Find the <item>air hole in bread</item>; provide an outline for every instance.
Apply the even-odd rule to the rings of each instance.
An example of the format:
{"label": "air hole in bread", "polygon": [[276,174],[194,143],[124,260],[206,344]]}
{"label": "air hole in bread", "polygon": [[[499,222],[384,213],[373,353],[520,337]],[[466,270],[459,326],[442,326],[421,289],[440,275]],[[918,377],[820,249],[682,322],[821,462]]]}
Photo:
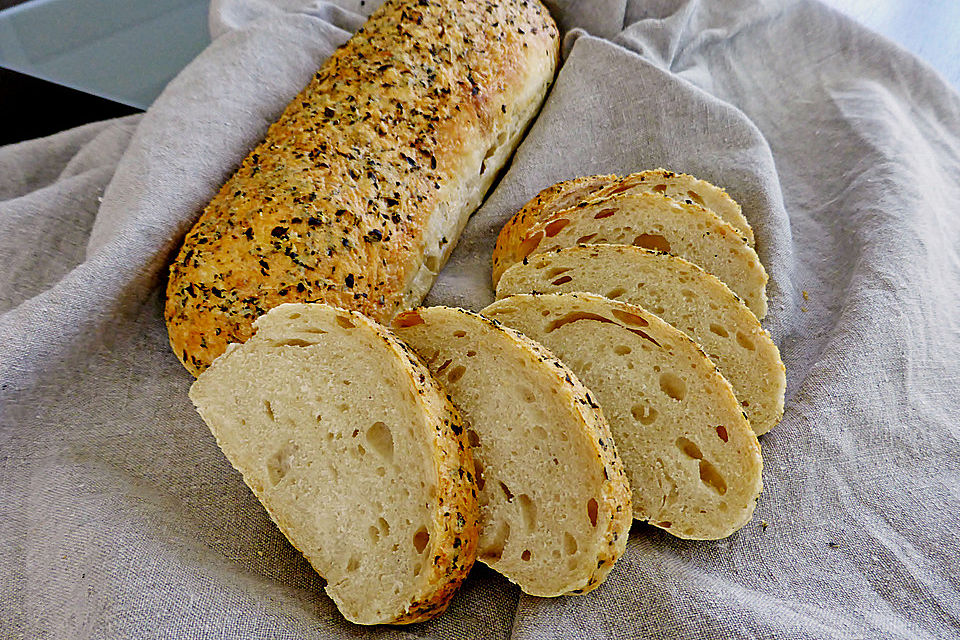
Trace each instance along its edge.
{"label": "air hole in bread", "polygon": [[387,462],[392,464],[394,453],[394,445],[391,431],[384,422],[378,421],[373,424],[366,432],[366,439],[372,450]]}
{"label": "air hole in bread", "polygon": [[350,318],[340,315],[336,315],[336,321],[338,325],[342,328],[347,329],[352,329],[357,327]]}
{"label": "air hole in bread", "polygon": [[421,526],[415,533],[413,537],[413,544],[418,554],[419,553],[423,553],[429,543],[430,535],[424,526]]}
{"label": "air hole in bread", "polygon": [[725,442],[728,442],[728,434],[726,429],[724,425],[720,425],[716,427],[716,431],[719,438]]}
{"label": "air hole in bread", "polygon": [[662,372],[659,378],[660,388],[666,395],[675,400],[681,401],[685,398],[686,392],[686,384],[682,378],[670,372]]}
{"label": "air hole in bread", "polygon": [[718,324],[714,323],[710,323],[709,330],[713,333],[721,337],[727,338],[729,334],[726,329],[722,326]]}
{"label": "air hole in bread", "polygon": [[502,557],[503,552],[510,533],[510,527],[508,522],[504,520],[501,522],[493,539],[481,555],[482,559],[489,562],[498,562]]}
{"label": "air hole in bread", "polygon": [[522,393],[524,401],[529,404],[533,404],[537,402],[537,397],[535,393],[531,389],[527,387],[522,387]]}
{"label": "air hole in bread", "polygon": [[500,487],[506,498],[508,502],[512,502],[514,498],[514,494],[510,491],[506,484],[501,481],[499,483]]}
{"label": "air hole in bread", "polygon": [[613,308],[612,312],[615,317],[625,323],[636,326],[645,327],[650,324],[641,316],[615,308]]}
{"label": "air hole in bread", "polygon": [[352,572],[358,569],[360,565],[360,560],[355,556],[351,556],[348,561],[346,567],[346,572]]}
{"label": "air hole in bread", "polygon": [[529,561],[530,560],[532,556],[531,551],[527,549],[522,552],[521,556],[521,560],[525,561]]}
{"label": "air hole in bread", "polygon": [[550,311],[545,309],[541,313],[542,316],[546,317],[550,315]]}
{"label": "air hole in bread", "polygon": [[366,453],[366,449],[362,446],[364,445],[358,443],[357,448],[358,452],[362,458]]}
{"label": "air hole in bread", "polygon": [[692,201],[701,206],[705,206],[704,200],[701,197],[701,196],[694,191],[688,189],[687,195]]}
{"label": "air hole in bread", "polygon": [[339,411],[343,412],[341,413],[346,413],[350,411],[350,407],[349,404],[345,403],[339,403],[337,407]]}
{"label": "air hole in bread", "polygon": [[343,381],[342,379],[342,384],[346,386],[350,386],[352,383],[352,381],[344,379]]}
{"label": "air hole in bread", "polygon": [[596,528],[598,523],[598,503],[596,499],[592,498],[587,502],[587,511],[588,517],[591,523],[592,527]]}
{"label": "air hole in bread", "polygon": [[294,463],[294,459],[299,448],[296,443],[288,442],[281,447],[268,459],[266,464],[269,481],[274,486],[278,485],[286,476],[292,468]]}
{"label": "air hole in bread", "polygon": [[473,350],[468,350],[465,355],[468,357],[473,357],[477,355],[477,352]]}
{"label": "air hole in bread", "polygon": [[282,347],[286,346],[299,347],[307,347],[312,346],[317,343],[301,339],[294,338],[290,338],[285,340],[277,341],[270,343],[275,347]]}
{"label": "air hole in bread", "polygon": [[393,324],[398,327],[410,327],[426,323],[417,311],[409,311],[400,314],[393,320]]}
{"label": "air hole in bread", "polygon": [[302,316],[301,315],[300,313],[293,313],[288,316],[288,318],[292,320],[298,319]]}
{"label": "air hole in bread", "polygon": [[388,535],[390,530],[389,524],[384,518],[380,517],[377,522],[377,526],[384,536]]}
{"label": "air hole in bread", "polygon": [[303,333],[319,335],[326,334],[327,331],[317,328],[312,327],[308,327],[297,330]]}
{"label": "air hole in bread", "polygon": [[576,539],[570,532],[565,532],[564,537],[564,550],[566,554],[571,555],[575,554],[578,548],[578,544]]}
{"label": "air hole in bread", "polygon": [[452,359],[448,359],[437,369],[436,374],[438,376],[452,363]]}
{"label": "air hole in bread", "polygon": [[556,236],[563,229],[571,223],[570,219],[564,218],[559,218],[547,224],[544,228],[544,232],[546,236],[551,238]]}
{"label": "air hole in bread", "polygon": [[380,539],[380,533],[379,529],[375,526],[370,526],[368,532],[368,536],[371,542],[374,544],[378,543]]}
{"label": "air hole in bread", "polygon": [[461,330],[457,330],[453,332],[453,336],[456,337],[461,338],[467,336],[466,331]]}
{"label": "air hole in bread", "polygon": [[530,255],[539,245],[544,236],[543,231],[538,231],[530,237],[524,239],[521,243],[518,250],[521,257],[524,258]]}
{"label": "air hole in bread", "polygon": [[[478,491],[483,492],[485,485],[485,479],[483,473],[483,468],[478,456],[474,456],[474,473],[477,489]],[[485,499],[483,495],[480,498]]]}
{"label": "air hole in bread", "polygon": [[569,271],[570,271],[570,267],[555,267],[546,273],[546,278],[552,278],[560,275]]}
{"label": "air hole in bread", "polygon": [[712,463],[707,460],[702,459],[699,464],[700,476],[701,481],[715,490],[720,495],[724,495],[727,489],[727,485],[723,477]]}
{"label": "air hole in bread", "polygon": [[598,212],[594,217],[596,219],[601,219],[609,217],[615,214],[616,210],[612,208],[607,208]]}
{"label": "air hole in bread", "polygon": [[695,443],[684,437],[679,437],[676,442],[677,447],[688,457],[699,460],[703,457],[700,448]]}
{"label": "air hole in bread", "polygon": [[267,418],[272,421],[276,420],[270,401],[265,400],[263,403],[264,412]]}
{"label": "air hole in bread", "polygon": [[755,345],[751,338],[742,332],[738,331],[736,335],[737,340],[738,344],[744,348],[751,351],[755,350]]}
{"label": "air hole in bread", "polygon": [[386,468],[382,466],[380,466],[376,468],[376,474],[380,477],[385,477],[386,473]]}
{"label": "air hole in bread", "polygon": [[657,410],[647,405],[640,404],[632,406],[631,413],[634,419],[646,426],[652,424],[655,420],[657,416]]}
{"label": "air hole in bread", "polygon": [[670,244],[663,235],[642,233],[635,238],[633,242],[634,246],[666,253],[670,252],[671,248]]}
{"label": "air hole in bread", "polygon": [[467,437],[468,443],[470,447],[478,447],[480,444],[480,439],[477,433],[472,429],[467,429]]}
{"label": "air hole in bread", "polygon": [[422,563],[417,563],[414,565],[414,569],[413,573],[414,577],[416,577],[420,575],[422,568]]}
{"label": "air hole in bread", "polygon": [[689,289],[683,287],[680,291],[681,295],[687,300],[693,300],[697,297],[695,293]]}
{"label": "air hole in bread", "polygon": [[653,186],[651,190],[654,192],[660,193],[664,193],[667,189],[667,185],[663,184],[660,184]]}
{"label": "air hole in bread", "polygon": [[458,382],[463,376],[465,373],[466,369],[463,365],[458,365],[451,369],[447,376],[448,382],[454,383]]}
{"label": "air hole in bread", "polygon": [[623,295],[626,291],[623,287],[618,287],[613,289],[605,295],[607,298],[614,299],[618,298]]}
{"label": "air hole in bread", "polygon": [[620,355],[626,355],[631,354],[632,350],[629,346],[623,345],[618,345],[613,348],[615,354]]}
{"label": "air hole in bread", "polygon": [[520,494],[518,498],[522,514],[525,527],[527,531],[531,532],[535,530],[537,513],[536,505],[527,494]]}
{"label": "air hole in bread", "polygon": [[533,433],[535,438],[540,441],[546,441],[548,437],[548,433],[543,427],[538,425],[533,428]]}
{"label": "air hole in bread", "polygon": [[576,244],[585,244],[587,243],[598,235],[597,233],[593,233],[581,237],[576,240]]}
{"label": "air hole in bread", "polygon": [[562,276],[551,282],[552,285],[558,286],[572,281],[572,277],[568,276]]}
{"label": "air hole in bread", "polygon": [[668,529],[672,526],[672,522],[670,521],[665,521],[661,522],[658,522],[656,526],[666,529]]}

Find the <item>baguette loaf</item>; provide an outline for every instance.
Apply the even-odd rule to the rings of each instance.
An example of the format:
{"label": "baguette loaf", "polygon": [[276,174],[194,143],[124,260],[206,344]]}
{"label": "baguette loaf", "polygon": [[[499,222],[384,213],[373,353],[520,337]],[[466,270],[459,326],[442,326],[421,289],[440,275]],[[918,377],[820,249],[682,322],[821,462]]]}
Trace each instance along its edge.
{"label": "baguette loaf", "polygon": [[660,193],[679,202],[696,203],[712,211],[736,229],[750,246],[754,247],[754,236],[752,228],[742,213],[740,205],[722,189],[708,182],[686,174],[679,174],[662,169],[641,171],[624,177],[613,175],[600,175],[577,178],[558,183],[541,191],[504,225],[498,237],[493,261],[493,280],[495,285],[506,268],[525,256],[516,254],[522,241],[529,231],[539,223],[549,219],[558,212],[589,200],[597,200],[621,194],[632,194],[648,192]]}
{"label": "baguette loaf", "polygon": [[441,613],[475,561],[477,537],[477,507],[472,458],[464,440],[458,413],[416,357],[385,329],[359,314],[322,304],[285,304],[273,309],[254,324],[255,335],[244,344],[234,344],[193,384],[189,394],[223,451],[290,541],[327,580],[326,590],[348,620],[361,624],[419,622]]}
{"label": "baguette loaf", "polygon": [[729,535],[749,521],[762,487],[760,447],[728,383],[698,346],[681,332],[640,307],[591,294],[573,293],[536,295],[522,294],[500,299],[481,312],[517,329],[544,345],[564,361],[597,396],[610,425],[632,486],[634,516],[684,539],[719,539]]}
{"label": "baguette loaf", "polygon": [[[508,248],[521,258],[578,244],[623,244],[661,251],[685,258],[718,277],[735,293],[740,296],[758,318],[763,319],[767,308],[765,287],[768,277],[755,251],[746,244],[733,227],[711,212],[695,204],[679,203],[658,193],[647,193],[619,195],[599,200],[588,201],[557,213],[549,220],[533,227],[520,244]],[[509,267],[506,254],[502,254],[502,264]]]}
{"label": "baguette loaf", "polygon": [[480,507],[479,559],[518,584],[525,593],[547,597],[591,591],[599,585],[624,551],[632,519],[629,486],[607,423],[593,398],[571,372],[540,345],[513,330],[463,309],[430,307],[404,313],[393,319],[394,332],[418,353],[461,411],[475,461]]}
{"label": "baguette loaf", "polygon": [[620,245],[581,245],[530,257],[526,262],[516,264],[506,271],[497,286],[497,299],[520,293],[562,293],[580,291],[594,293],[644,307],[685,333],[701,345],[733,387],[735,394],[757,436],[767,432],[780,420],[784,409],[785,370],[776,346],[747,307],[718,279],[682,258],[635,247]]}
{"label": "baguette loaf", "polygon": [[539,0],[505,0],[496,3],[455,0],[386,1],[357,33],[324,64],[204,210],[171,266],[165,313],[172,348],[190,372],[197,375],[232,342],[242,342],[251,336],[253,320],[283,302],[324,301],[385,321],[422,300],[456,242],[460,232],[537,111],[552,78],[558,51],[558,31]]}

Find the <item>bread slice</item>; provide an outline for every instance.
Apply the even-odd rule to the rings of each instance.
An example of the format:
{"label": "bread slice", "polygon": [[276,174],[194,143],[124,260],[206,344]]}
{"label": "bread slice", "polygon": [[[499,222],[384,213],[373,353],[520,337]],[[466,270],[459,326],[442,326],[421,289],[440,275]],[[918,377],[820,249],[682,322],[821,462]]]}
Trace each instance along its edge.
{"label": "bread slice", "polygon": [[611,427],[633,491],[634,515],[679,537],[693,539],[718,539],[728,536],[749,521],[762,487],[760,447],[729,385],[706,355],[686,335],[642,308],[592,294],[572,293],[535,295],[521,294],[498,300],[481,313],[521,331],[540,342],[564,361],[598,398]]}
{"label": "bread slice", "polygon": [[742,213],[741,206],[722,189],[708,182],[687,174],[680,174],[659,168],[628,175],[592,193],[590,199],[600,199],[621,194],[636,194],[650,192],[662,194],[678,202],[699,205],[711,211],[735,228],[752,248],[755,242],[752,228]]}
{"label": "bread slice", "polygon": [[255,335],[242,345],[234,343],[194,382],[189,394],[225,454],[286,536],[327,581],[326,590],[347,620],[361,624],[404,624],[426,620],[442,612],[475,560],[478,516],[472,461],[457,412],[421,362],[387,330],[362,315],[323,304],[283,304],[255,321]]}
{"label": "bread slice", "polygon": [[636,247],[621,245],[581,245],[530,257],[526,262],[516,264],[506,271],[497,286],[497,299],[520,293],[560,293],[580,291],[594,293],[644,307],[685,333],[702,346],[731,385],[756,434],[767,433],[781,418],[784,406],[785,370],[776,346],[749,309],[717,278],[682,258]]}
{"label": "bread slice", "polygon": [[678,202],[695,203],[714,212],[737,230],[750,246],[754,247],[754,236],[752,228],[742,213],[740,205],[722,189],[708,182],[686,174],[678,174],[661,168],[639,172],[623,177],[612,175],[601,175],[582,177],[558,183],[541,191],[504,225],[498,237],[493,266],[493,281],[495,286],[506,268],[525,257],[514,255],[527,232],[539,223],[549,219],[556,213],[585,201],[610,197],[614,195],[650,192],[660,193]]}
{"label": "bread slice", "polygon": [[520,586],[525,593],[542,597],[589,592],[601,583],[625,549],[632,517],[629,485],[608,426],[591,394],[564,365],[531,339],[488,319],[458,308],[430,307],[404,313],[393,321],[393,331],[420,355],[462,413],[475,463],[480,505],[479,559]]}
{"label": "bread slice", "polygon": [[640,193],[590,201],[562,211],[546,222],[533,227],[520,245],[523,257],[580,244],[623,244],[661,251],[685,258],[718,277],[733,291],[742,298],[758,318],[763,318],[767,308],[765,287],[768,277],[755,252],[743,241],[734,228],[711,212],[699,206],[677,202],[657,193]]}

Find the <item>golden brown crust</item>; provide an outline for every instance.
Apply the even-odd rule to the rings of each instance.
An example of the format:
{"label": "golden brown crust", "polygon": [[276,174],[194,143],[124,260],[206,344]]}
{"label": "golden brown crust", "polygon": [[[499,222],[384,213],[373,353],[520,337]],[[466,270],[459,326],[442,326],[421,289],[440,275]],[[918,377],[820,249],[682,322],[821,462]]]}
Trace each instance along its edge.
{"label": "golden brown crust", "polygon": [[232,342],[242,342],[251,336],[253,320],[283,302],[324,301],[386,321],[424,290],[412,282],[423,264],[426,236],[437,235],[443,257],[449,252],[471,199],[464,172],[497,143],[498,132],[510,130],[520,110],[528,117],[531,82],[543,89],[552,77],[559,32],[546,10],[538,1],[470,2],[462,0],[387,0],[358,32],[324,64],[204,210],[171,266],[165,313],[172,348],[190,372],[197,375]]}
{"label": "golden brown crust", "polygon": [[423,596],[416,600],[390,624],[409,624],[426,621],[442,613],[470,571],[476,559],[479,536],[479,511],[474,474],[474,463],[462,425],[460,414],[426,367],[408,346],[383,327],[377,326],[387,341],[407,359],[411,366],[411,375],[435,413],[435,460],[438,480],[437,485],[438,512],[435,519],[437,539],[433,546],[433,556],[429,571],[422,574]]}

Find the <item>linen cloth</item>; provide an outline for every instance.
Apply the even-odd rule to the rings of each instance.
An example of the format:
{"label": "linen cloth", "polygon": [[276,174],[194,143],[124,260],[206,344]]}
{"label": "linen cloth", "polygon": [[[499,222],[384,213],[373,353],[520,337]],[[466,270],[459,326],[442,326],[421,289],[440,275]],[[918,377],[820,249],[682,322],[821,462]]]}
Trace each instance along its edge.
{"label": "linen cloth", "polygon": [[166,266],[201,209],[322,61],[360,25],[372,2],[216,0],[210,9],[213,43],[172,82],[147,112],[0,149],[0,636],[6,638],[844,638],[960,638],[960,253],[960,99],[929,66],[814,1],[615,0],[549,3],[566,34],[562,67],[545,106],[498,185],[472,219],[426,302],[479,309],[492,300],[488,264],[496,232],[540,188],[572,176],[663,167],[696,175],[728,188],[755,229],[759,254],[770,274],[768,328],[782,351],[789,384],[782,424],[762,438],[765,488],[753,520],[737,534],[717,542],[682,541],[637,522],[624,556],[601,588],[584,597],[534,599],[479,564],[443,617],[412,627],[361,628],[345,623],[322,591],[323,581],[281,535],[223,456],[186,397],[191,378],[170,351],[161,314]]}

